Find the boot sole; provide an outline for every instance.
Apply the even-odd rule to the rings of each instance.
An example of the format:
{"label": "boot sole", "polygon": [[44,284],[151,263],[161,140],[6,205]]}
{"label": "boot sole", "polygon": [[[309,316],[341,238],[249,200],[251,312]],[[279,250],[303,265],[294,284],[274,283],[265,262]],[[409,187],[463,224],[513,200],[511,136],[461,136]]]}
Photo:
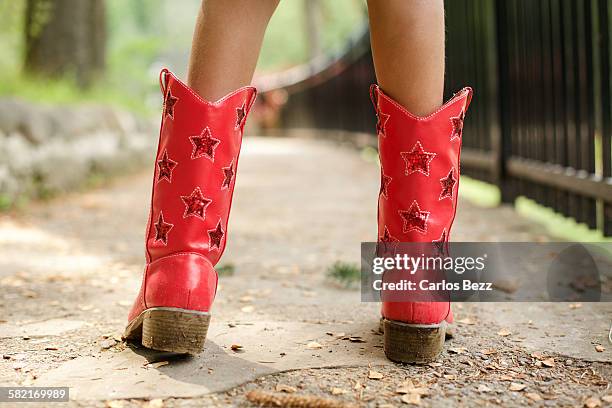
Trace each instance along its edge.
{"label": "boot sole", "polygon": [[447,323],[444,321],[439,324],[426,325],[422,324],[411,324],[392,320],[388,320],[383,318],[380,324],[380,329],[383,333],[384,339],[384,350],[386,357],[392,361],[402,363],[423,364],[432,362],[436,360],[442,352],[445,339],[447,335]]}
{"label": "boot sole", "polygon": [[128,324],[123,337],[127,340],[140,341],[144,347],[155,350],[194,355],[202,352],[211,318],[210,313],[177,308],[161,307],[146,309],[138,317]]}

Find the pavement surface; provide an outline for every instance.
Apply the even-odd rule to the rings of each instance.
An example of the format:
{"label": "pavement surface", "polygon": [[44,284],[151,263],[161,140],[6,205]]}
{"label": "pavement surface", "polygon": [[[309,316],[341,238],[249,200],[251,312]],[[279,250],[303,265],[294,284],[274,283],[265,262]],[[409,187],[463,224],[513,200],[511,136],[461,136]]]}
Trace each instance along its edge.
{"label": "pavement surface", "polygon": [[[374,240],[379,176],[376,163],[356,150],[319,140],[256,138],[245,139],[229,229],[229,245],[220,264],[224,270],[204,353],[193,358],[149,351],[119,341],[129,308],[139,288],[144,257],[143,240],[152,178],[148,172],[122,177],[101,188],[59,198],[0,217],[0,385],[71,386],[71,406],[131,407],[240,406],[278,402],[307,407],[348,406],[390,407],[395,406],[612,406],[612,344],[607,340],[612,322],[612,304],[524,303],[454,304],[458,328],[438,363],[422,366],[400,366],[386,361],[378,328],[378,305],[361,303],[358,289],[345,287],[328,276],[327,269],[338,260],[358,264],[360,242]],[[455,241],[544,241],[553,239],[538,225],[517,215],[510,207],[480,208],[462,198],[454,230]]]}

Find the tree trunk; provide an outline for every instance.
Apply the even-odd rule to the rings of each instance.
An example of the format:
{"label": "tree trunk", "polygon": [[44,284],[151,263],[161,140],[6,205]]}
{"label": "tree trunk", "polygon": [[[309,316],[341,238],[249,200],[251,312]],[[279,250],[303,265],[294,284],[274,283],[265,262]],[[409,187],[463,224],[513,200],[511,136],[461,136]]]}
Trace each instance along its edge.
{"label": "tree trunk", "polygon": [[90,85],[96,75],[104,70],[105,63],[106,25],[104,0],[27,0],[25,28],[26,49],[25,58],[25,67],[28,72],[53,77],[57,77],[69,74],[74,75],[79,85],[83,87]]}

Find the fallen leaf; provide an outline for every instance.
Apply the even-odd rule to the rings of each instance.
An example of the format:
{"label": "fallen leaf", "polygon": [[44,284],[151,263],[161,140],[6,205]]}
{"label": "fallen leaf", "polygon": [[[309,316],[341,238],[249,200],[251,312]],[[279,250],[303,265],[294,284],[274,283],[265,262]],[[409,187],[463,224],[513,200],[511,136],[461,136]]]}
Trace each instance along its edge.
{"label": "fallen leaf", "polygon": [[363,387],[361,383],[358,381],[357,380],[353,388],[354,390],[358,390],[362,388]]}
{"label": "fallen leaf", "polygon": [[485,355],[490,355],[497,354],[498,352],[498,350],[494,349],[486,349],[481,351],[481,353]]}
{"label": "fallen leaf", "polygon": [[429,363],[428,365],[433,368],[441,367],[442,365],[442,363],[436,362],[431,362],[433,363]]}
{"label": "fallen leaf", "polygon": [[232,344],[230,347],[231,350],[234,351],[239,351],[243,350],[243,346],[239,344]]}
{"label": "fallen leaf", "polygon": [[330,392],[331,392],[332,395],[341,395],[346,393],[347,391],[343,389],[335,387],[333,387]]}
{"label": "fallen leaf", "polygon": [[546,357],[543,353],[539,352],[533,352],[531,355],[531,357],[541,360],[546,358]]}
{"label": "fallen leaf", "polygon": [[597,352],[601,352],[605,351],[605,347],[601,345],[597,344],[599,345],[595,345],[595,349]]}
{"label": "fallen leaf", "polygon": [[569,308],[572,309],[577,309],[582,307],[582,304],[580,303],[572,303],[574,304],[569,304]]}
{"label": "fallen leaf", "polygon": [[407,380],[400,384],[398,386],[395,392],[399,394],[409,394],[411,389],[415,388],[413,382],[409,379],[407,379]]}
{"label": "fallen leaf", "polygon": [[549,359],[542,360],[542,365],[546,367],[555,367],[555,362],[554,358],[547,358]]}
{"label": "fallen leaf", "polygon": [[406,394],[401,397],[402,402],[408,404],[416,405],[420,405],[421,400],[421,396],[418,394]]}
{"label": "fallen leaf", "polygon": [[249,296],[247,295],[248,296],[243,296],[238,300],[243,303],[248,303],[253,301],[254,300],[253,296]]}
{"label": "fallen leaf", "polygon": [[516,383],[512,382],[509,387],[510,391],[520,391],[524,390],[527,386],[524,384]]}
{"label": "fallen leaf", "polygon": [[464,354],[467,352],[467,348],[463,347],[451,347],[447,350],[451,353],[458,354]]}
{"label": "fallen leaf", "polygon": [[584,403],[584,406],[588,408],[596,408],[601,407],[601,401],[599,398],[595,397],[590,397],[586,399]]}
{"label": "fallen leaf", "polygon": [[383,374],[379,372],[372,370],[370,370],[369,373],[368,378],[370,379],[374,379],[378,380],[383,378]]}
{"label": "fallen leaf", "polygon": [[161,362],[156,362],[148,364],[147,367],[154,368],[158,368],[169,364],[169,362],[167,361],[159,361]]}
{"label": "fallen leaf", "polygon": [[535,402],[537,402],[542,401],[542,397],[539,394],[535,393],[526,393],[525,396],[529,399]]}
{"label": "fallen leaf", "polygon": [[475,323],[472,319],[468,318],[465,318],[457,320],[458,323],[469,325],[474,325]]}
{"label": "fallen leaf", "polygon": [[249,305],[241,308],[241,311],[245,313],[250,313],[254,311],[254,306],[250,305]]}
{"label": "fallen leaf", "polygon": [[309,342],[306,347],[309,349],[321,349],[323,347],[320,343],[313,341],[311,342]]}
{"label": "fallen leaf", "polygon": [[449,375],[444,375],[444,378],[450,380],[456,380],[456,375],[448,374]]}
{"label": "fallen leaf", "polygon": [[276,391],[278,392],[293,393],[297,391],[298,390],[294,387],[288,385],[282,384],[280,384],[280,383],[276,385]]}
{"label": "fallen leaf", "polygon": [[481,384],[480,386],[479,384],[477,391],[480,392],[490,392],[491,390],[490,388],[483,384]]}
{"label": "fallen leaf", "polygon": [[510,336],[513,333],[507,329],[502,329],[496,333],[499,334],[497,335],[504,337]]}
{"label": "fallen leaf", "polygon": [[362,339],[362,338],[358,336],[353,336],[355,337],[349,337],[349,341],[355,343],[365,343],[366,341]]}

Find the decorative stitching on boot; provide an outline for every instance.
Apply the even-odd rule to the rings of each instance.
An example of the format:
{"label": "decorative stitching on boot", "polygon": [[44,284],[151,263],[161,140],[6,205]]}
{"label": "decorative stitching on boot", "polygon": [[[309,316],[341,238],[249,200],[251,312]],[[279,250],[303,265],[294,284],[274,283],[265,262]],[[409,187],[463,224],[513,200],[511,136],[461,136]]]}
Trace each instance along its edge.
{"label": "decorative stitching on boot", "polygon": [[442,199],[448,198],[452,200],[453,198],[454,187],[457,181],[454,175],[454,168],[451,168],[447,176],[440,179],[440,183],[442,187],[442,189],[439,197],[439,201],[444,200]]}
{"label": "decorative stitching on boot", "polygon": [[236,108],[236,113],[237,117],[235,126],[235,130],[241,129],[245,118],[246,118],[246,109],[244,101],[242,105],[243,106]]}
{"label": "decorative stitching on boot", "polygon": [[403,220],[403,232],[407,233],[415,230],[421,233],[427,233],[427,223],[430,213],[430,212],[421,210],[416,200],[415,199],[408,210],[398,210],[400,216]]}
{"label": "decorative stitching on boot", "polygon": [[435,250],[436,248],[437,254],[435,255],[441,256],[445,255],[447,253],[446,249],[447,237],[447,231],[448,230],[444,229],[439,239],[435,240],[431,240],[434,245]]}
{"label": "decorative stitching on boot", "polygon": [[381,182],[379,195],[381,195],[387,199],[388,199],[388,187],[392,180],[392,177],[385,175],[382,166],[381,169]]}
{"label": "decorative stitching on boot", "polygon": [[193,191],[189,196],[181,196],[181,198],[184,203],[186,207],[183,218],[186,218],[190,216],[194,216],[203,220],[205,219],[205,211],[208,206],[212,203],[212,200],[205,197],[201,192],[200,187],[196,187]]}
{"label": "decorative stitching on boot", "polygon": [[386,126],[390,116],[389,114],[386,114],[377,109],[377,122],[376,127],[377,135],[384,137],[386,137]]}
{"label": "decorative stitching on boot", "polygon": [[221,190],[228,189],[229,189],[230,186],[235,174],[234,165],[234,161],[233,159],[228,167],[223,167],[222,170],[224,175],[224,179],[222,183]]}
{"label": "decorative stitching on boot", "polygon": [[163,154],[162,159],[157,161],[158,169],[159,169],[158,174],[157,183],[164,179],[171,183],[172,179],[172,172],[178,163],[177,161],[171,160],[168,156],[167,149],[165,149]]}
{"label": "decorative stitching on boot", "polygon": [[465,110],[462,109],[462,110],[459,115],[460,116],[452,117],[450,119],[452,127],[452,131],[450,139],[452,141],[455,139],[461,139],[463,130],[463,126],[465,117]]}
{"label": "decorative stitching on boot", "polygon": [[423,148],[421,142],[417,141],[410,152],[399,152],[406,164],[405,173],[406,176],[410,175],[416,172],[419,172],[429,177],[430,169],[430,163],[435,157],[437,153],[426,152]]}
{"label": "decorative stitching on boot", "polygon": [[154,225],[156,230],[156,234],[154,242],[161,241],[166,246],[168,242],[168,235],[169,231],[173,228],[174,224],[168,223],[164,220],[162,211],[160,211],[157,222]]}
{"label": "decorative stitching on boot", "polygon": [[178,102],[179,98],[172,95],[170,91],[170,88],[168,86],[168,90],[166,95],[164,99],[164,116],[169,116],[173,121],[174,119],[174,107],[177,102]]}
{"label": "decorative stitching on boot", "polygon": [[215,247],[217,251],[221,249],[220,248],[223,237],[225,233],[222,228],[221,219],[219,219],[216,228],[208,231],[209,239],[209,251],[212,251]]}
{"label": "decorative stitching on boot", "polygon": [[221,141],[219,139],[213,138],[209,127],[205,127],[200,136],[190,136],[189,139],[193,146],[193,150],[191,155],[191,159],[196,159],[204,156],[214,162],[214,152],[217,147]]}

